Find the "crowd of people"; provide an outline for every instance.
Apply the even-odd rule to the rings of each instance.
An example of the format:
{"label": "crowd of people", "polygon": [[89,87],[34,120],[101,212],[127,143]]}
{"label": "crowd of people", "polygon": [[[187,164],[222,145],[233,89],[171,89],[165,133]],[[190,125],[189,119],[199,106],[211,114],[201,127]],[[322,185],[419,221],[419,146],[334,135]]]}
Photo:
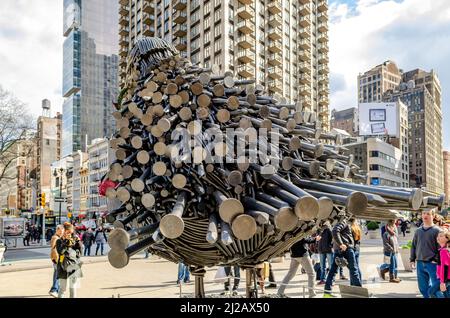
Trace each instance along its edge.
{"label": "crowd of people", "polygon": [[[333,227],[327,221],[318,232],[292,245],[289,270],[281,282],[277,293],[281,297],[286,297],[285,291],[290,282],[295,276],[300,266],[308,279],[308,297],[316,297],[317,286],[324,285],[324,297],[334,297],[332,289],[338,273],[341,280],[349,280],[344,274],[344,268],[348,268],[350,285],[362,287],[363,283],[362,274],[359,263],[360,253],[360,243],[363,231],[356,218],[348,220],[342,212],[339,220]],[[436,212],[432,209],[422,212],[421,225],[415,232],[411,247],[410,259],[411,265],[417,269],[417,279],[419,289],[424,298],[450,298],[450,231],[440,223],[435,224]],[[55,297],[65,297],[67,289],[71,297],[75,297],[77,285],[82,274],[81,267],[81,255],[90,256],[92,245],[96,244],[96,256],[99,252],[103,255],[107,237],[101,226],[95,230],[89,228],[78,235],[71,223],[58,226],[51,240],[51,259],[54,267],[53,284],[49,293]],[[403,223],[392,220],[382,227],[382,235],[384,262],[379,268],[379,275],[384,281],[388,273],[390,283],[401,283],[398,273],[399,230],[404,231]],[[273,288],[277,287],[270,262],[257,265],[255,271],[258,284],[263,294],[266,287]],[[225,280],[223,295],[230,293],[235,296],[239,287],[240,277],[240,266],[226,266],[224,268],[225,276],[234,276],[234,283]],[[177,284],[190,283],[189,266],[179,262],[178,269]],[[268,276],[270,285],[266,286],[265,281]],[[150,255],[147,250],[146,258]]]}
{"label": "crowd of people", "polygon": [[[293,245],[290,251],[291,260],[288,272],[281,282],[278,292],[279,297],[286,297],[285,291],[290,282],[295,276],[300,266],[307,276],[309,297],[315,297],[317,289],[315,281],[318,281],[317,286],[324,285],[324,298],[335,297],[332,292],[332,287],[339,272],[341,280],[349,280],[345,277],[343,269],[348,267],[350,285],[363,287],[363,279],[359,261],[360,257],[360,244],[363,231],[356,219],[347,220],[343,212],[339,221],[332,227],[328,221],[315,235],[303,239]],[[424,298],[441,298],[450,297],[450,233],[434,209],[422,211],[422,216],[420,226],[417,230],[412,241],[411,258],[412,265],[417,269],[417,279],[420,291]],[[399,230],[404,236],[411,223],[405,220],[390,220],[382,229],[382,235],[384,263],[378,267],[380,277],[388,282],[398,284],[401,280],[398,275]],[[232,294],[236,296],[240,278],[239,266],[232,267],[225,267],[225,273],[228,277],[233,270],[235,279]],[[261,289],[264,293],[264,278],[262,274],[258,274]],[[230,291],[230,284],[227,280],[224,295]],[[275,281],[272,274],[270,286],[276,286]],[[390,278],[385,279],[388,273]],[[257,273],[261,273],[257,268]]]}
{"label": "crowd of people", "polygon": [[[42,236],[42,227],[39,225],[31,224],[27,222],[25,225],[25,231],[23,239],[23,245],[26,246],[30,246],[30,242],[33,244],[40,244]],[[48,242],[49,241],[48,236],[46,238]]]}

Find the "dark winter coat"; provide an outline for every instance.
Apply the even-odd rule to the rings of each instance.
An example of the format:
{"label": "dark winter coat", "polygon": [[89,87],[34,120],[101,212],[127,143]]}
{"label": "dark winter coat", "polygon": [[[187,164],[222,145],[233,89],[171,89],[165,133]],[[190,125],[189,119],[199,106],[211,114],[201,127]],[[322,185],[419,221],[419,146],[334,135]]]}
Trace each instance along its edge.
{"label": "dark winter coat", "polygon": [[[58,253],[59,257],[58,261],[57,266],[58,279],[67,279],[70,275],[75,275],[78,277],[82,277],[81,266],[81,260],[80,262],[81,254],[81,243],[78,237],[74,237],[70,240],[61,238],[56,241],[56,249]],[[71,251],[76,253],[77,260],[79,264],[79,270],[72,272],[68,272],[64,270],[62,265],[65,257],[67,257]]]}
{"label": "dark winter coat", "polygon": [[94,234],[91,232],[86,231],[83,235],[82,240],[84,246],[91,246],[93,244],[94,240]]}
{"label": "dark winter coat", "polygon": [[321,235],[320,233],[321,238],[318,243],[318,252],[321,254],[327,254],[332,253],[332,246],[333,248],[332,239],[332,235],[331,228],[327,227],[322,231]]}
{"label": "dark winter coat", "polygon": [[315,242],[315,238],[305,238],[292,245],[291,250],[291,257],[296,258],[305,256],[307,253],[309,256],[309,248],[308,244],[314,243]]}

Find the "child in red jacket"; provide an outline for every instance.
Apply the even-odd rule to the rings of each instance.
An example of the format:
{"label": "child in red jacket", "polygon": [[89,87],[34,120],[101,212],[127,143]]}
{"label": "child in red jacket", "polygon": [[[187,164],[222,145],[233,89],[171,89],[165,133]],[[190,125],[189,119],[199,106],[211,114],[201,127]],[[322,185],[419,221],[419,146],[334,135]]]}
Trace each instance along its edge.
{"label": "child in red jacket", "polygon": [[444,294],[448,298],[450,298],[450,232],[441,231],[439,234],[437,239],[439,244],[441,247],[439,251],[439,263],[437,267],[437,275],[440,281],[440,289]]}

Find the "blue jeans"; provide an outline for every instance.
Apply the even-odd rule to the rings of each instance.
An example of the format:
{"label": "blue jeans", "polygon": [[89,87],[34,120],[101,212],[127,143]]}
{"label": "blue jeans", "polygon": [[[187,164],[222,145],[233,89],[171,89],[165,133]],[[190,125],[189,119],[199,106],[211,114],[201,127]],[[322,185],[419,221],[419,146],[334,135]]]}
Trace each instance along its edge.
{"label": "blue jeans", "polygon": [[360,252],[359,250],[355,250],[355,256],[356,266],[358,270],[359,276],[362,283],[362,274],[360,269],[359,260]]}
{"label": "blue jeans", "polygon": [[178,265],[178,281],[180,282],[184,280],[184,282],[186,282],[190,280],[190,276],[189,267],[185,265],[186,264],[180,262]]}
{"label": "blue jeans", "polygon": [[52,286],[50,290],[50,292],[58,292],[59,290],[59,281],[57,275],[57,264],[53,264],[54,271],[53,274],[53,282]]}
{"label": "blue jeans", "polygon": [[387,257],[390,257],[390,264],[382,264],[380,267],[381,270],[388,269],[389,267],[389,273],[393,275],[395,276],[393,277],[397,277],[398,271],[398,265],[397,254],[395,253],[385,253],[383,254]]}
{"label": "blue jeans", "polygon": [[84,256],[88,255],[89,257],[91,253],[91,246],[93,245],[85,245],[84,254]]}
{"label": "blue jeans", "polygon": [[[234,281],[233,290],[237,290],[239,286],[240,278],[240,270],[239,266],[233,266],[234,276],[235,277]],[[226,276],[230,276],[232,268],[231,266],[225,266],[224,268]],[[225,281],[224,286],[226,291],[229,291],[230,285],[230,283],[228,279]]]}
{"label": "blue jeans", "polygon": [[437,264],[431,263],[432,262],[417,261],[417,274],[419,289],[424,298],[430,298],[434,297],[439,298],[444,298],[444,294],[439,290],[440,282],[436,273],[437,268]]}
{"label": "blue jeans", "polygon": [[449,281],[446,285],[447,290],[445,290],[447,291],[443,293],[445,297],[446,298],[450,298],[450,283]]}
{"label": "blue jeans", "polygon": [[104,243],[96,243],[97,247],[96,245],[96,251],[95,255],[97,255],[100,247],[101,249],[101,255],[103,255],[104,251]]}
{"label": "blue jeans", "polygon": [[358,269],[356,265],[355,252],[353,248],[349,248],[344,252],[338,251],[333,254],[333,258],[330,270],[328,274],[325,286],[325,293],[332,291],[331,287],[338,270],[338,266],[337,266],[335,261],[336,257],[343,257],[347,260],[350,276],[350,280],[351,286],[362,286],[361,279],[360,280]]}
{"label": "blue jeans", "polygon": [[[333,257],[333,253],[326,253],[322,254],[319,254],[320,256],[321,275],[320,279],[321,281],[325,281],[327,273],[327,269],[326,264],[328,261],[328,270],[329,270],[334,259]],[[341,277],[344,276],[343,269],[344,268],[339,267],[339,273]]]}

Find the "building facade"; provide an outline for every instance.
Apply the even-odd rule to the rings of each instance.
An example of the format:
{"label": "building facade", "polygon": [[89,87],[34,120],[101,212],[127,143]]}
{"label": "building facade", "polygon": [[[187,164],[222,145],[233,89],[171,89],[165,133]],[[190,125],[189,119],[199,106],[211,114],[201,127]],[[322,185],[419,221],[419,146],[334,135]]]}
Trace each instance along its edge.
{"label": "building facade", "polygon": [[110,164],[115,160],[113,150],[110,148],[108,139],[104,138],[105,139],[97,139],[88,147],[89,161],[89,192],[88,213],[93,216],[94,214],[98,217],[108,211],[108,203],[106,197],[99,196],[98,187],[102,177],[108,172]]}
{"label": "building facade", "polygon": [[[49,201],[50,214],[59,217],[61,214],[61,218],[67,218],[68,214],[70,211],[69,207],[69,203],[67,199],[71,195],[71,187],[72,189],[71,180],[72,177],[71,172],[73,165],[73,159],[70,155],[52,163],[51,168],[51,195]],[[56,198],[62,198],[66,199],[64,202],[57,202]],[[56,220],[59,222],[59,219]]]}
{"label": "building facade", "polygon": [[80,215],[84,215],[86,214],[88,210],[89,198],[89,158],[85,158],[79,173],[80,175]]}
{"label": "building facade", "polygon": [[78,151],[72,155],[73,159],[73,163],[72,186],[72,212],[75,217],[80,215],[81,207],[81,173],[83,170],[83,164],[88,158],[88,154]]}
{"label": "building facade", "polygon": [[17,141],[4,151],[3,156],[3,162],[8,163],[4,166],[0,162],[0,170],[2,174],[0,185],[0,215],[6,215],[7,212],[11,216],[20,216],[20,212],[28,212],[34,208],[33,195],[35,195],[33,180],[30,179],[31,172],[35,170],[36,165],[35,148],[36,144],[34,138],[29,140]]}
{"label": "building facade", "polygon": [[429,191],[438,194],[444,193],[444,173],[442,156],[443,148],[442,123],[441,86],[437,75],[433,70],[429,72],[417,69],[403,74],[403,82],[399,85],[397,89],[388,91],[384,95],[384,101],[396,101],[401,100],[408,108],[409,157],[410,187],[424,187]]}
{"label": "building facade", "polygon": [[340,111],[334,110],[331,113],[330,128],[340,129],[345,131],[354,137],[358,136],[359,125],[358,116],[358,109],[354,107],[354,108],[345,109]]}
{"label": "building facade", "polygon": [[125,81],[126,57],[135,41],[143,36],[153,36],[163,38],[172,43],[185,56],[195,63],[202,63],[206,68],[214,64],[220,66],[221,72],[232,70],[237,77],[244,79],[254,78],[260,84],[264,85],[269,94],[282,96],[289,101],[300,101],[305,109],[316,113],[324,128],[329,129],[328,5],[326,0],[297,0],[291,1],[269,0],[233,0],[229,1],[217,0],[202,1],[198,0],[118,0],[120,5],[119,33],[120,37],[120,80]]}
{"label": "building facade", "polygon": [[395,62],[391,61],[387,61],[358,76],[358,97],[359,103],[381,102],[383,99],[383,94],[387,91],[396,89],[402,80],[402,70],[398,68]]}
{"label": "building facade", "polygon": [[36,171],[37,187],[37,193],[40,194],[45,193],[48,198],[51,194],[51,180],[53,171],[51,169],[51,165],[52,163],[61,159],[61,148],[62,126],[62,116],[59,112],[54,118],[50,118],[50,108],[48,100],[43,100],[42,105],[44,111],[42,116],[38,117],[37,128],[37,167]]}
{"label": "building facade", "polygon": [[66,174],[67,180],[67,189],[66,193],[67,201],[67,212],[73,214],[73,158],[70,156],[65,158],[71,158],[71,163],[67,168]]}
{"label": "building facade", "polygon": [[65,38],[63,52],[63,95],[65,99],[63,106],[63,136],[62,155],[67,156],[79,150],[86,151],[86,147],[93,139],[111,135],[114,127],[114,122],[111,114],[113,110],[112,102],[117,98],[118,44],[117,24],[118,20],[118,2],[109,0],[64,0],[64,27],[63,31]]}
{"label": "building facade", "polygon": [[362,170],[366,171],[368,175],[367,182],[368,185],[379,186],[404,187],[408,185],[409,178],[407,171],[402,164],[401,160],[403,154],[401,150],[389,144],[378,138],[368,138],[358,137],[356,141],[345,145],[355,157],[355,164],[359,166]]}
{"label": "building facade", "polygon": [[450,153],[449,151],[445,151],[443,152],[444,168],[444,188],[447,201],[447,204],[450,205]]}

